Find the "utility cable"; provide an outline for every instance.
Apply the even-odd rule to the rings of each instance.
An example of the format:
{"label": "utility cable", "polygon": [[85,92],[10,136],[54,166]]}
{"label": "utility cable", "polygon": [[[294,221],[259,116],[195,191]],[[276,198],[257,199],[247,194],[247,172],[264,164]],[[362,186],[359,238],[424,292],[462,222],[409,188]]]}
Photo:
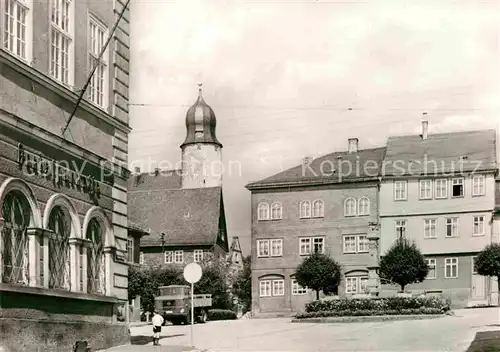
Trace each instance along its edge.
{"label": "utility cable", "polygon": [[89,75],[85,84],[81,90],[78,99],[72,112],[66,124],[62,129],[62,134],[64,135],[82,100],[85,93],[98,66],[100,61],[110,42],[115,32],[117,27],[121,20],[131,0],[127,0],[126,4],[124,6],[107,39],[103,47],[102,47],[96,63],[93,68]]}

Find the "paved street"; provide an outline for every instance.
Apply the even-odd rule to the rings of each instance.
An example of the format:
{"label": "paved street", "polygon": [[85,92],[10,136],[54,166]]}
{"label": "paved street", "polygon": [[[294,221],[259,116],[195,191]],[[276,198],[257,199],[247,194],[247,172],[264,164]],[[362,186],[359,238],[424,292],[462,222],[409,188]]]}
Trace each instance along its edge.
{"label": "paved street", "polygon": [[[295,324],[284,318],[274,319],[256,319],[232,321],[209,322],[203,325],[195,325],[195,345],[199,350],[207,349],[211,351],[310,351],[427,351],[465,351],[477,331],[500,329],[500,311],[495,308],[456,310],[454,316],[429,320],[374,323],[314,324],[303,323]],[[189,346],[190,326],[168,326],[163,328],[161,344],[167,348],[154,348],[158,351],[183,351],[182,346]],[[131,327],[131,332],[135,339],[141,339],[137,336],[151,336],[151,326]],[[128,349],[113,349],[109,351],[148,351],[154,346],[129,346]]]}

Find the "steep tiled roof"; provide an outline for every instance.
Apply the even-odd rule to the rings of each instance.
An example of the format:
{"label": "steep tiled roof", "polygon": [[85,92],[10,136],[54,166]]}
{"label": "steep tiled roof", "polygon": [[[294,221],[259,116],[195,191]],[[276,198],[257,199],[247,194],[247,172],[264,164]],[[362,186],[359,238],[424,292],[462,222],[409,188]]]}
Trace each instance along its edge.
{"label": "steep tiled roof", "polygon": [[[250,183],[246,186],[248,189],[285,186],[289,185],[298,184],[308,185],[313,184],[322,184],[348,182],[352,182],[377,179],[378,178],[385,152],[385,147],[360,150],[355,153],[350,153],[346,151],[340,152],[336,152],[314,159],[306,167],[302,164],[279,173],[259,181]],[[333,166],[333,175],[331,172]]]}
{"label": "steep tiled roof", "polygon": [[128,182],[128,191],[142,190],[173,189],[180,189],[182,185],[181,184],[181,170],[160,170],[157,175],[153,172],[149,173],[133,174],[129,177]]}
{"label": "steep tiled roof", "polygon": [[[128,216],[134,223],[151,229],[151,235],[141,239],[141,246],[162,246],[161,233],[165,233],[164,245],[212,245],[216,243],[218,233],[222,191],[221,187],[189,189],[162,189],[151,186],[150,190],[130,188],[128,194]],[[150,177],[150,184],[154,184]]]}
{"label": "steep tiled roof", "polygon": [[[429,134],[427,139],[423,140],[420,135],[389,137],[382,173],[387,176],[394,175],[411,174],[415,175],[469,171],[491,170],[496,168],[496,130],[481,130],[475,131],[435,134]],[[462,157],[464,157],[462,167],[460,161]]]}

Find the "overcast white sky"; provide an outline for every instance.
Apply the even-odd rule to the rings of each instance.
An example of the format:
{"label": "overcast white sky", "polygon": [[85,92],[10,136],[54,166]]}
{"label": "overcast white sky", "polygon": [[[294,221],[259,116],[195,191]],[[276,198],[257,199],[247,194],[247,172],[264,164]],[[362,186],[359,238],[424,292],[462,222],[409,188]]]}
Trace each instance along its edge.
{"label": "overcast white sky", "polygon": [[389,135],[419,132],[422,111],[428,112],[429,133],[484,128],[498,128],[500,112],[500,1],[389,0],[385,1],[318,1],[158,0],[132,0],[131,104],[144,104],[131,107],[130,161],[142,161],[145,169],[150,161],[174,164],[180,160],[180,146],[185,136],[185,111],[197,98],[197,81],[203,81],[204,96],[217,115],[217,135],[223,146],[224,163],[242,164],[242,175],[233,165],[231,174],[224,175],[224,194],[229,236],[239,236],[246,254],[250,249],[250,193],[243,186],[250,181],[260,179],[298,164],[304,156],[318,156],[334,151],[346,149],[348,137],[359,137],[360,148],[383,146]]}

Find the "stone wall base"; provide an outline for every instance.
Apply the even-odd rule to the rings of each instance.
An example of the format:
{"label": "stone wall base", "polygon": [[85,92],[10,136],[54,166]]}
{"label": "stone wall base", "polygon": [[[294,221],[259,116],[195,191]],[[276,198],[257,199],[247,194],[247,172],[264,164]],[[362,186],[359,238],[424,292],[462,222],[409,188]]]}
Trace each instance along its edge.
{"label": "stone wall base", "polygon": [[93,351],[130,343],[130,335],[128,325],[124,324],[115,324],[84,322],[61,322],[36,320],[4,318],[0,318],[0,351],[9,352],[22,352],[26,351],[35,352],[68,352],[73,351],[73,346],[77,340],[84,340],[88,342],[89,346]]}

